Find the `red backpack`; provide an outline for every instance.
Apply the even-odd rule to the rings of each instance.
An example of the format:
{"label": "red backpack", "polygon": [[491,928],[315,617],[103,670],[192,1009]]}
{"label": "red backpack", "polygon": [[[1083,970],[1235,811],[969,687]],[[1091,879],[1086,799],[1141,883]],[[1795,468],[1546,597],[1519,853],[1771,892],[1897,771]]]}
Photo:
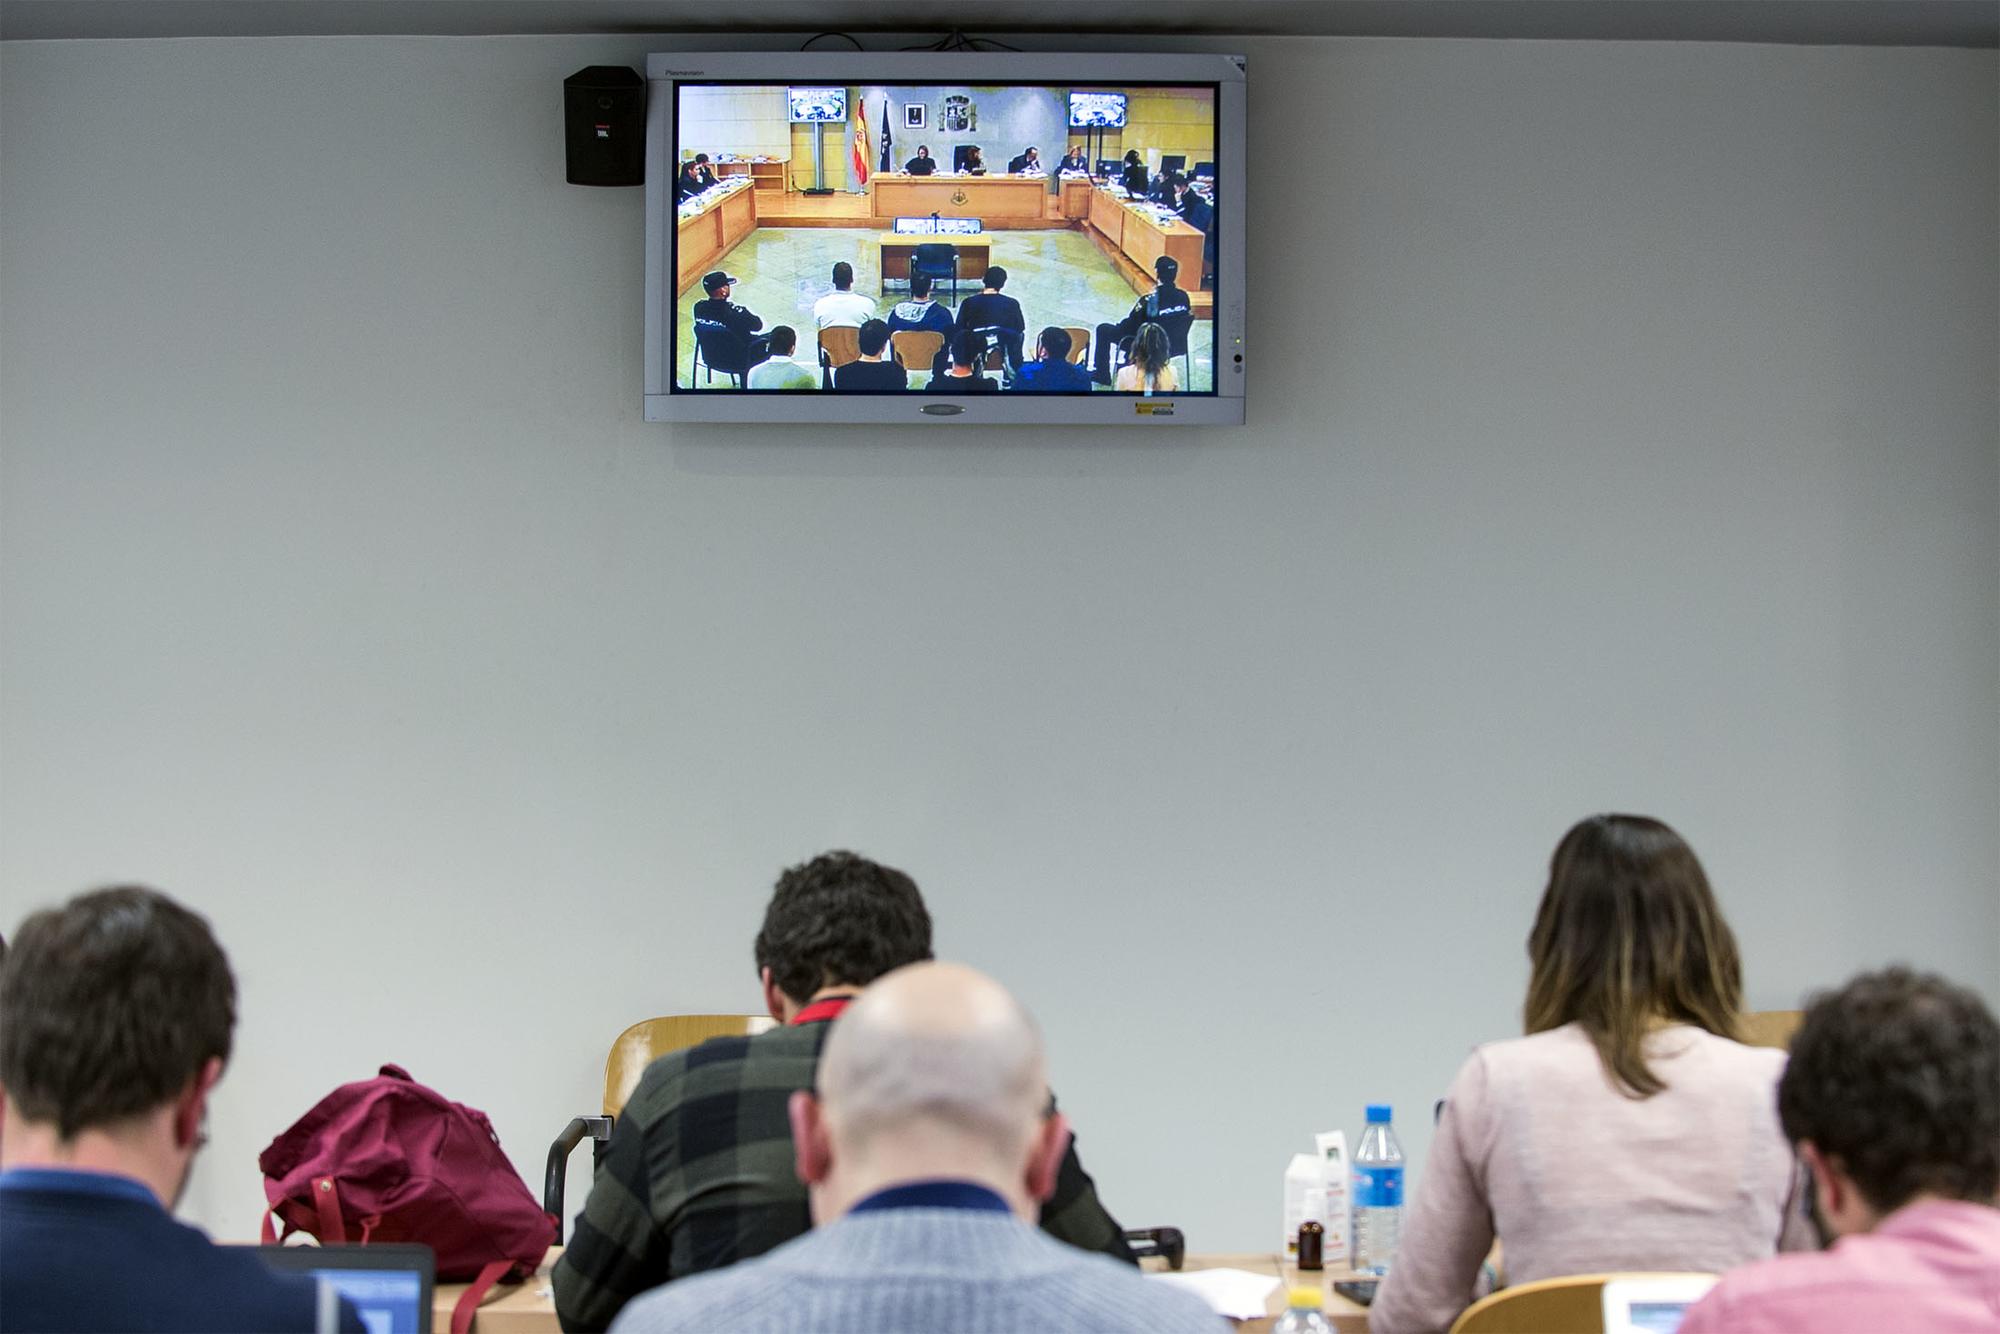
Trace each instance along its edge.
{"label": "red backpack", "polygon": [[558,1234],[558,1223],[542,1210],[507,1159],[486,1116],[414,1081],[402,1067],[383,1065],[379,1077],[338,1087],[271,1143],[259,1157],[269,1208],[264,1220],[265,1241],[278,1240],[270,1214],[284,1221],[286,1237],[296,1230],[314,1234],[322,1243],[417,1242],[433,1248],[439,1281],[473,1281],[452,1319],[455,1334],[462,1334],[485,1292],[503,1278],[519,1280],[533,1273]]}

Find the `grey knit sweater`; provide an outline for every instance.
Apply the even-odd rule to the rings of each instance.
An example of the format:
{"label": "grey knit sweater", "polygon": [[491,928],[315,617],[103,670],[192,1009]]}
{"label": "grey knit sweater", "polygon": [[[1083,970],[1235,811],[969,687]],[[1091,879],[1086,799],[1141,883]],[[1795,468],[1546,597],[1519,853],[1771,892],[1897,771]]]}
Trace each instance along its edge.
{"label": "grey knit sweater", "polygon": [[1084,1334],[1224,1334],[1230,1327],[1195,1297],[1149,1280],[1125,1265],[1064,1245],[1006,1213],[942,1208],[905,1208],[856,1213],[797,1238],[759,1258],[672,1282],[629,1302],[613,1326],[614,1334],[732,1334],[767,1331],[777,1334]]}

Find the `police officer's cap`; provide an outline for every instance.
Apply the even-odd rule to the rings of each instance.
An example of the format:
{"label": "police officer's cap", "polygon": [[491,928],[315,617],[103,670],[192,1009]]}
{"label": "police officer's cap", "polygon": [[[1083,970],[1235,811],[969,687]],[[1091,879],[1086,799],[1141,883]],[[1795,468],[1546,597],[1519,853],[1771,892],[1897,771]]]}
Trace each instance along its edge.
{"label": "police officer's cap", "polygon": [[721,270],[714,270],[703,276],[702,283],[705,291],[711,295],[721,287],[739,282],[738,278]]}

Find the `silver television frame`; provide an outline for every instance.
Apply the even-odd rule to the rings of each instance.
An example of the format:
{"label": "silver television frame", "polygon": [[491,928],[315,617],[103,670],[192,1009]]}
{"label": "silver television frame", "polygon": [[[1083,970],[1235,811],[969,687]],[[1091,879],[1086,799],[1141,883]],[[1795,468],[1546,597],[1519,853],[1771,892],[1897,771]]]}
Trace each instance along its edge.
{"label": "silver television frame", "polygon": [[[646,421],[955,425],[1121,425],[1130,426],[1241,425],[1245,419],[1246,60],[1242,55],[1128,53],[896,52],[717,53],[691,51],[649,54],[646,173],[644,413]],[[1213,328],[1216,393],[1146,397],[1113,393],[1065,395],[1013,394],[964,395],[676,391],[669,356],[677,299],[669,241],[678,221],[672,193],[676,84],[732,81],[775,85],[909,83],[978,86],[1032,84],[1100,89],[1149,84],[1212,84],[1218,86],[1216,169],[1224,187],[1217,205],[1217,291]]]}

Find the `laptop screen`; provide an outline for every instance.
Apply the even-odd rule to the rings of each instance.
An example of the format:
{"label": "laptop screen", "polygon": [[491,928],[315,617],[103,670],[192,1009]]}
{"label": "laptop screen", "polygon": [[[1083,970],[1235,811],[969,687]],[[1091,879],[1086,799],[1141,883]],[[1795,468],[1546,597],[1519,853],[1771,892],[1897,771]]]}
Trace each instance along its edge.
{"label": "laptop screen", "polygon": [[1635,1301],[1628,1306],[1629,1329],[1636,1334],[1675,1334],[1692,1303],[1676,1301]]}
{"label": "laptop screen", "polygon": [[1689,1310],[1716,1282],[1714,1275],[1684,1274],[1626,1275],[1606,1280],[1602,1292],[1602,1315],[1605,1334],[1676,1334]]}
{"label": "laptop screen", "polygon": [[431,1334],[434,1258],[428,1246],[398,1243],[392,1244],[329,1246],[268,1246],[259,1248],[260,1257],[272,1268],[310,1276],[355,1307],[368,1334]]}
{"label": "laptop screen", "polygon": [[320,1269],[309,1272],[329,1284],[356,1307],[369,1334],[419,1334],[424,1310],[422,1276],[412,1272],[397,1270]]}

